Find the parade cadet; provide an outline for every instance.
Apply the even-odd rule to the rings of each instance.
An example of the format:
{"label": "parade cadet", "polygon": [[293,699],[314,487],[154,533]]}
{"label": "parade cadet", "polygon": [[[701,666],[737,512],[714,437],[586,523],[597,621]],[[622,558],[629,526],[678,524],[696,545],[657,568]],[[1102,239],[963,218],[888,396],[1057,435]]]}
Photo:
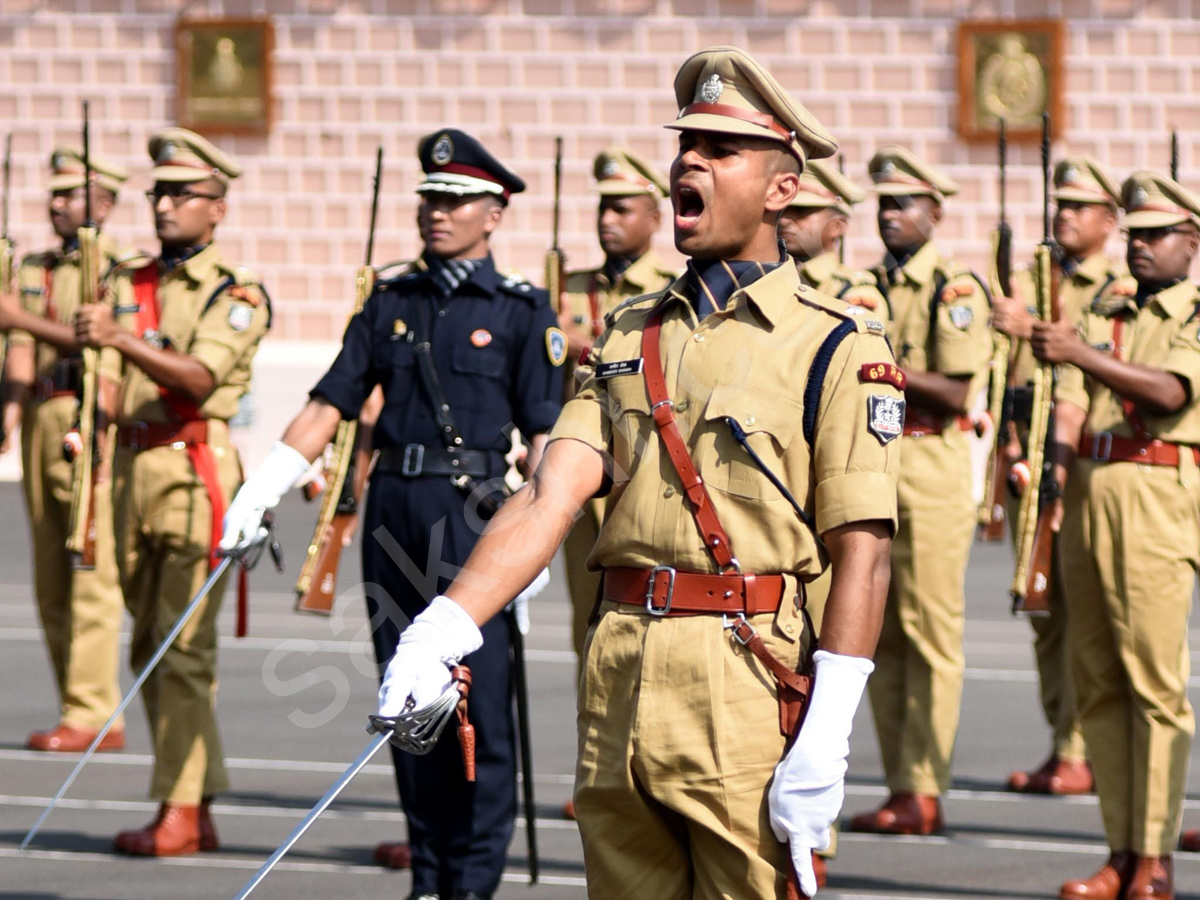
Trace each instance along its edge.
{"label": "parade cadet", "polygon": [[1195,718],[1186,692],[1190,670],[1187,626],[1200,551],[1200,292],[1187,276],[1200,244],[1200,199],[1164,176],[1143,170],[1128,177],[1120,193],[1129,235],[1126,261],[1137,284],[1136,294],[1108,293],[1090,305],[1079,328],[1068,318],[1033,325],[1032,348],[1038,359],[1062,365],[1057,393],[1055,477],[1066,490],[1060,502],[1059,552],[1070,624],[1068,636],[1080,720],[1092,760],[1110,858],[1094,876],[1062,885],[1062,900],[1170,900],[1174,895],[1171,854],[1179,833]]}
{"label": "parade cadet", "polygon": [[823,293],[870,310],[882,319],[889,316],[887,305],[872,273],[853,269],[837,260],[837,248],[847,233],[853,206],[864,200],[865,192],[833,167],[818,161],[811,161],[802,174],[796,198],[784,213],[780,223],[780,236],[798,268],[803,282]]}
{"label": "parade cadet", "polygon": [[[1109,258],[1103,250],[1116,229],[1120,187],[1094,158],[1089,156],[1071,156],[1060,161],[1053,170],[1054,238],[1063,252],[1062,277],[1057,294],[1063,315],[1073,322],[1105,291],[1132,294],[1136,287],[1122,264]],[[1013,791],[1064,795],[1089,793],[1095,786],[1087,758],[1070,676],[1066,615],[1057,555],[1053,558],[1048,615],[1030,616],[1040,685],[1042,709],[1053,734],[1051,754],[1039,768],[1030,772],[1016,771],[1009,776],[1008,786]],[[1031,269],[1025,267],[1012,275],[1014,298],[994,297],[993,327],[1017,341],[1014,357],[1012,415],[1017,441],[1001,437],[999,450],[1014,463],[1024,457],[1031,412],[1031,384],[1036,363],[1028,344],[1037,303]],[[1010,497],[1008,521],[1015,530],[1017,502]]]}
{"label": "parade cadet", "polygon": [[[153,185],[148,193],[162,250],[159,259],[143,257],[117,267],[105,284],[108,304],[79,310],[75,326],[80,343],[103,348],[102,372],[121,373],[113,481],[117,562],[126,604],[133,617],[131,668],[140,672],[215,566],[222,514],[241,478],[240,463],[226,425],[251,381],[251,361],[270,321],[270,302],[252,274],[227,262],[214,241],[214,230],[226,214],[226,191],[242,167],[207,140],[185,129],[171,127],[149,138]],[[170,856],[217,849],[217,837],[209,811],[210,798],[228,785],[215,714],[217,620],[225,576],[207,594],[142,689],[156,756],[149,795],[162,802],[157,818],[143,829],[118,833],[115,844],[120,852],[142,856]]]}
{"label": "parade cadet", "polygon": [[[227,518],[224,547],[252,545],[264,510],[275,505],[335,435],[339,421],[355,417],[376,384],[384,388],[384,406],[373,431],[378,457],[371,479],[363,534],[376,537],[364,552],[364,579],[381,590],[366,595],[380,671],[407,637],[406,622],[424,612],[468,556],[498,495],[510,442],[505,430],[513,422],[531,442],[530,465],[534,467],[561,407],[566,337],[557,327],[546,293],[516,277],[499,275],[489,252],[490,237],[500,224],[510,197],[526,186],[470,134],[447,128],[422,138],[418,152],[425,178],[419,185],[418,225],[425,248],[421,258],[393,277],[379,280],[364,308],[348,325],[339,357],[310,393],[310,400],[236,498]],[[474,674],[469,706],[476,736],[477,782],[467,784],[457,737],[447,733],[427,757],[394,752],[398,784],[408,825],[414,900],[487,900],[499,886],[515,816],[515,752],[509,653],[511,619],[501,617],[487,624],[465,660]],[[384,866],[406,867],[409,848],[389,843],[376,856]]]}
{"label": "parade cadet", "polygon": [[[449,686],[447,665],[476,649],[491,619],[549,560],[586,502],[612,488],[592,561],[602,570],[602,605],[588,635],[578,701],[579,756],[575,797],[591,897],[784,898],[789,842],[802,889],[815,892],[810,851],[825,847],[841,802],[852,718],[868,675],[885,596],[904,403],[880,321],[804,286],[777,238],[778,217],[792,200],[806,159],[832,155],[837,143],[758,63],[737,48],[715,47],[691,56],[675,78],[680,149],[670,171],[676,247],[690,258],[685,278],[625,310],[593,347],[578,395],[565,406],[535,479],[499,511],[455,582],[407,630],[385,676],[379,712],[396,716],[411,698],[419,710]],[[834,574],[805,725],[787,753],[777,683],[788,701],[811,638],[804,624],[803,585],[832,563]]]}
{"label": "parade cadet", "polygon": [[943,255],[931,238],[943,212],[943,200],[957,191],[956,183],[903,148],[890,146],[875,154],[868,166],[879,199],[878,226],[887,253],[877,275],[892,307],[891,340],[903,373],[908,410],[901,446],[898,534],[892,548],[892,578],[870,695],[889,795],[881,809],[853,817],[851,830],[891,834],[930,834],[944,827],[940,797],[949,786],[965,664],[963,651],[964,579],[977,519],[968,433],[973,427],[968,413],[984,395],[992,345],[988,321],[989,300],[976,276]]}
{"label": "parade cadet", "polygon": [[[571,356],[567,366],[567,400],[579,386],[574,377],[574,364],[606,328],[605,318],[623,303],[635,297],[662,290],[674,280],[677,273],[664,265],[651,246],[661,223],[660,202],[668,193],[667,178],[631,151],[617,146],[602,151],[594,160],[593,171],[600,200],[597,215],[597,236],[606,259],[600,267],[568,273],[559,324],[568,336]],[[589,620],[597,602],[600,581],[598,572],[587,570],[586,561],[596,541],[603,512],[603,500],[588,504],[563,545],[572,613],[572,638],[576,655],[581,657]]]}
{"label": "parade cadet", "polygon": [[[34,586],[40,620],[54,673],[59,704],[55,728],[29,735],[25,746],[38,751],[83,752],[119,704],[119,632],[124,612],[114,556],[110,483],[105,465],[94,490],[95,568],[77,569],[66,547],[70,527],[73,473],[63,451],[64,439],[76,421],[82,366],[72,320],[81,298],[81,271],[77,232],[86,219],[85,168],[80,151],[60,146],[51,154],[49,217],[62,247],[25,256],[17,272],[18,294],[0,297],[0,330],[9,328],[2,435],[5,441],[22,424],[22,481],[32,537]],[[114,206],[126,173],[115,165],[92,156],[91,215],[96,225],[102,225]],[[99,238],[100,275],[128,254],[105,233]],[[120,750],[125,744],[123,721],[117,721],[98,746],[98,751]]]}

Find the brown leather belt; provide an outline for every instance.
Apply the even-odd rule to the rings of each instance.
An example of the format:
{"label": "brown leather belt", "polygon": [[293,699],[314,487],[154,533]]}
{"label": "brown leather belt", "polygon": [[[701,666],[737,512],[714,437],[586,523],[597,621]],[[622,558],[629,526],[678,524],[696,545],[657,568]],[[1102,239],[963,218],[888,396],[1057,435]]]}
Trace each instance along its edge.
{"label": "brown leather belt", "polygon": [[117,430],[117,443],[119,447],[130,449],[136,452],[175,444],[186,445],[206,444],[208,440],[208,420],[200,419],[181,423],[145,423],[141,422],[119,426]]}
{"label": "brown leather belt", "polygon": [[[921,437],[929,435],[939,435],[943,433],[945,426],[944,419],[916,411],[909,410],[906,415],[902,435],[912,437]],[[974,430],[975,426],[971,419],[966,416],[956,416],[954,421],[963,432]]]}
{"label": "brown leather belt", "polygon": [[1105,432],[1094,434],[1083,432],[1078,451],[1080,456],[1098,462],[1133,462],[1146,465],[1178,467],[1182,452],[1191,453],[1195,462],[1200,466],[1200,447],[1176,444],[1153,439],[1147,440],[1120,436]]}
{"label": "brown leather belt", "polygon": [[717,575],[678,571],[670,566],[657,566],[651,569],[616,567],[604,569],[602,596],[604,600],[622,604],[642,606],[648,614],[658,616],[677,616],[720,613],[752,615],[775,612],[780,608],[784,590],[783,575],[743,575],[735,574]]}

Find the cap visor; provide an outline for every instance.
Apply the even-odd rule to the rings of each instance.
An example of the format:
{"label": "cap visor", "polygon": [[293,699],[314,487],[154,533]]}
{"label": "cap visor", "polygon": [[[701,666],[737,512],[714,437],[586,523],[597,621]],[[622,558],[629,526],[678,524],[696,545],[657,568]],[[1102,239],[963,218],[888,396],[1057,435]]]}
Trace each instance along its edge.
{"label": "cap visor", "polygon": [[203,181],[213,179],[222,180],[219,176],[210,170],[199,169],[182,166],[160,166],[152,169],[150,175],[152,180],[158,182],[185,183]]}
{"label": "cap visor", "polygon": [[1147,210],[1128,213],[1124,218],[1124,227],[1128,229],[1155,228],[1178,224],[1189,221],[1193,218],[1184,213],[1177,213]]}
{"label": "cap visor", "polygon": [[628,181],[612,179],[598,182],[595,188],[596,192],[602,196],[635,196],[640,195],[658,198],[662,196],[656,188],[640,185]]}
{"label": "cap visor", "polygon": [[934,190],[914,185],[890,182],[881,182],[867,187],[867,191],[883,196],[937,196]]}
{"label": "cap visor", "polygon": [[801,208],[816,209],[829,208],[837,205],[837,201],[817,196],[810,193],[801,191],[797,194],[795,198],[789,205],[790,208]]}
{"label": "cap visor", "polygon": [[1113,198],[1088,191],[1068,188],[1053,191],[1052,198],[1056,201],[1063,201],[1080,202],[1094,204],[1103,204],[1116,205],[1117,201]]}
{"label": "cap visor", "polygon": [[80,174],[62,174],[52,176],[49,181],[49,190],[56,191],[69,190],[80,187],[84,184],[84,176],[81,172]]}
{"label": "cap visor", "polygon": [[448,193],[458,196],[464,196],[484,193],[502,196],[504,189],[500,184],[471,176],[441,172],[437,172],[426,176],[422,182],[415,189],[417,193]]}
{"label": "cap visor", "polygon": [[739,135],[772,140],[788,146],[781,135],[765,127],[730,117],[711,114],[690,114],[664,125],[665,128],[676,130],[696,130]]}

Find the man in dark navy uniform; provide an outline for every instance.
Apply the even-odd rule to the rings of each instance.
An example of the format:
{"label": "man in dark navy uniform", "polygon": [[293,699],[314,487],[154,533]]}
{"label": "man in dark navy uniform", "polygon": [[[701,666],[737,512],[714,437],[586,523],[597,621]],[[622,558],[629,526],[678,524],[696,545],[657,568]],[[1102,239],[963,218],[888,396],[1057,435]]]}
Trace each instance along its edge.
{"label": "man in dark navy uniform", "polygon": [[[338,358],[310,394],[309,402],[233,502],[225,521],[224,548],[247,547],[255,541],[264,510],[273,507],[332,439],[341,419],[354,419],[374,387],[381,384],[386,399],[374,431],[374,445],[380,452],[367,500],[363,564],[375,649],[381,672],[396,650],[404,626],[447,586],[468,555],[501,493],[511,422],[530,442],[529,465],[534,468],[561,405],[566,344],[544,291],[497,271],[489,251],[489,237],[500,223],[509,197],[526,187],[473,137],[449,128],[423,138],[418,149],[424,173],[418,222],[425,249],[420,259],[379,280],[362,311],[349,323]],[[458,738],[448,731],[428,757],[393,751],[398,783],[408,823],[413,879],[412,900],[484,900],[499,884],[515,815],[515,758],[509,665],[510,619],[500,616],[483,629],[483,644],[463,661],[472,668],[471,715],[476,734],[477,782],[466,783]],[[383,848],[377,859],[397,866],[404,851]]]}

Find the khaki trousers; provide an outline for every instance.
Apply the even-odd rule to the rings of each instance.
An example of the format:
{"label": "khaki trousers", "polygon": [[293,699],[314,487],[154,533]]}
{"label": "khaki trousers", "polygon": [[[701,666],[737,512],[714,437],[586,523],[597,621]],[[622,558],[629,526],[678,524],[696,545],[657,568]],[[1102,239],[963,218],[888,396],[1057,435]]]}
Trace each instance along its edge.
{"label": "khaki trousers", "polygon": [[[23,489],[30,523],[33,552],[34,587],[43,634],[55,676],[59,702],[59,722],[97,731],[118,707],[121,696],[118,679],[120,629],[124,615],[114,553],[111,495],[111,482],[97,483],[94,494],[96,535],[96,567],[92,570],[74,570],[66,546],[70,524],[73,467],[63,458],[62,441],[74,420],[75,400],[64,396],[26,407],[22,432]],[[120,730],[125,724],[119,720],[113,727]]]}
{"label": "khaki trousers", "polygon": [[902,437],[902,458],[898,492],[899,530],[892,544],[892,575],[881,635],[875,657],[876,668],[868,686],[887,784],[891,792],[911,792],[939,796],[950,786],[952,757],[959,717],[965,659],[963,654],[964,578],[977,520],[971,489],[971,467],[966,439],[961,432],[951,431],[942,436]]}
{"label": "khaki trousers", "polygon": [[[753,655],[734,641],[718,615],[658,619],[606,601],[588,639],[578,705],[579,745],[575,797],[590,897],[599,900],[783,900],[788,862],[787,848],[775,839],[768,820],[767,786],[784,751],[774,679]],[[806,636],[795,604],[785,602],[780,615],[757,615],[750,620],[782,662],[795,668]]]}
{"label": "khaki trousers", "polygon": [[[1067,637],[1068,617],[1062,582],[1062,569],[1057,547],[1052,559],[1048,614],[1027,616],[1034,634],[1034,651],[1039,680],[1040,700],[1045,718],[1052,730],[1052,752],[1060,759],[1073,762],[1084,762],[1087,757],[1075,696]],[[1015,531],[1020,503],[1009,496],[1006,500],[1007,520],[1014,549],[1017,541]]]}
{"label": "khaki trousers", "polygon": [[[210,573],[211,505],[184,449],[162,447],[139,452],[118,448],[114,465],[114,497],[118,563],[127,606],[134,619],[130,662],[134,672],[142,669]],[[155,762],[150,791],[152,799],[190,805],[229,787],[215,715],[217,635],[216,622],[228,574],[210,591],[143,687],[142,694],[154,742]],[[210,422],[210,436],[228,504],[240,480],[240,467],[223,422]]]}
{"label": "khaki trousers", "polygon": [[1109,848],[1149,855],[1170,855],[1178,837],[1195,719],[1186,691],[1190,670],[1187,626],[1200,551],[1200,474],[1189,456],[1179,469],[1077,460],[1067,484],[1060,549],[1071,627],[1069,638],[1080,718],[1092,761]]}

